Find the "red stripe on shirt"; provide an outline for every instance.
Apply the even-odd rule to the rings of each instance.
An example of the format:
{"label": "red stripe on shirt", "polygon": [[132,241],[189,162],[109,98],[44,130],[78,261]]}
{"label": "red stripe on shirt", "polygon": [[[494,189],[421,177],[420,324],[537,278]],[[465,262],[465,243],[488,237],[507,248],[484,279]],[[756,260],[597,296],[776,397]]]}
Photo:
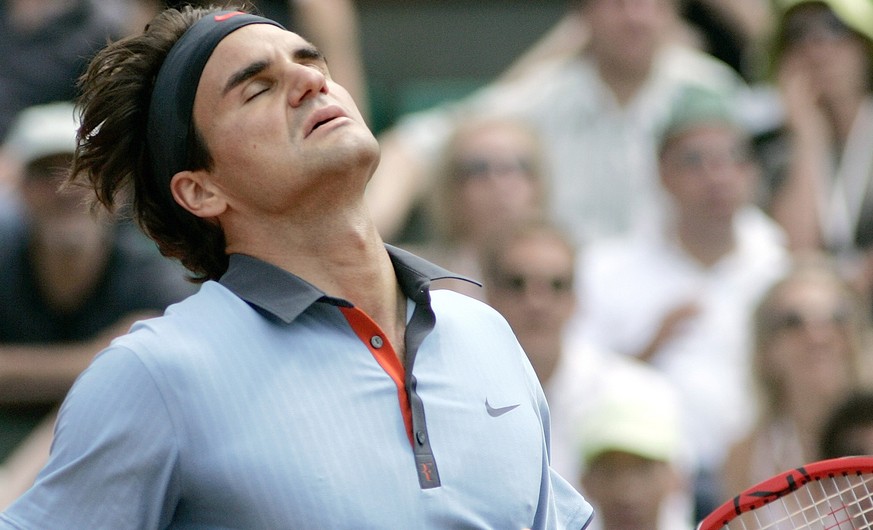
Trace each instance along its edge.
{"label": "red stripe on shirt", "polygon": [[[394,382],[396,386],[401,413],[410,443],[413,444],[412,423],[412,414],[405,386],[405,370],[387,336],[375,322],[364,312],[356,307],[348,307],[340,306],[339,308],[355,333],[368,349],[378,363]],[[375,348],[371,343],[372,336],[379,336],[384,344],[379,348]]]}

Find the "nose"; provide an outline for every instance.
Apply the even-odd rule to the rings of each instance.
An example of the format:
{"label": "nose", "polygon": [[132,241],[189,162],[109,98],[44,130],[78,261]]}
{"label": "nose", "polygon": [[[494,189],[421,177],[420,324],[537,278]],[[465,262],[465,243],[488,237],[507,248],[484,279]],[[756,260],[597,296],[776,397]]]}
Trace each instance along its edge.
{"label": "nose", "polygon": [[711,155],[704,160],[701,169],[701,175],[705,176],[710,182],[718,183],[731,181],[736,178],[737,170],[739,166],[729,155]]}
{"label": "nose", "polygon": [[288,99],[289,104],[293,107],[298,107],[308,98],[319,94],[320,93],[327,94],[329,90],[327,80],[325,73],[316,67],[303,64],[294,63],[289,66],[287,75],[289,80]]}

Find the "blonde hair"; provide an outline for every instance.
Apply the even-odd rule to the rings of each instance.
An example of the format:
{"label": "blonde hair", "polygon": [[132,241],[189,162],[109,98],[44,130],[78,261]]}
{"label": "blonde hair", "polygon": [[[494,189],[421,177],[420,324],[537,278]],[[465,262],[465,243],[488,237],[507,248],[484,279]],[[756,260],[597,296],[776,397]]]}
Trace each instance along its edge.
{"label": "blonde hair", "polygon": [[482,114],[467,120],[457,126],[445,146],[433,180],[434,186],[426,207],[434,229],[434,240],[452,242],[462,239],[467,228],[460,219],[457,207],[457,196],[462,183],[460,154],[468,140],[484,131],[496,129],[506,129],[518,131],[529,140],[532,147],[530,173],[537,190],[537,200],[541,209],[545,208],[547,193],[547,173],[540,138],[532,126],[523,120],[503,115]]}

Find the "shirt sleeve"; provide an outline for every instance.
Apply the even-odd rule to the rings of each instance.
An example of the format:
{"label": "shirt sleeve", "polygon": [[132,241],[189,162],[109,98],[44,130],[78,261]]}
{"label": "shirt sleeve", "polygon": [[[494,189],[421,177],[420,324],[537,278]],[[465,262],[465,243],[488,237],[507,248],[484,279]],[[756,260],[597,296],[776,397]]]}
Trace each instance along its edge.
{"label": "shirt sleeve", "polygon": [[586,501],[581,496],[575,489],[554,470],[549,469],[549,483],[552,493],[543,528],[551,528],[571,530],[585,530],[590,524],[594,515],[592,506]]}
{"label": "shirt sleeve", "polygon": [[588,527],[593,517],[593,508],[576,489],[551,467],[551,421],[549,407],[540,384],[525,354],[523,354],[528,383],[533,390],[543,431],[543,466],[539,499],[532,530],[548,529],[565,530],[583,530]]}
{"label": "shirt sleeve", "polygon": [[169,524],[179,496],[177,480],[178,443],[171,416],[150,373],[135,354],[125,348],[111,347],[100,354],[73,386],[60,411],[49,461],[38,477],[34,486],[0,515],[0,528],[56,528],[79,529],[104,528],[164,528]]}

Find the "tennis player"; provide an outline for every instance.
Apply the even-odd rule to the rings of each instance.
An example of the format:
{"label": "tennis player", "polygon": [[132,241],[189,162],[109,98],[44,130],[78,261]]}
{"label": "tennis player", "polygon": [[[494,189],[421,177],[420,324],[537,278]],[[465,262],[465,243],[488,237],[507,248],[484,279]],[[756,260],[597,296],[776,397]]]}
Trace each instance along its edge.
{"label": "tennis player", "polygon": [[346,90],[331,80],[325,58],[308,41],[267,19],[239,12],[184,8],[160,13],[141,35],[110,44],[93,61],[82,82],[82,125],[72,179],[94,188],[97,200],[111,209],[130,196],[133,216],[166,255],[179,259],[202,284],[198,293],[169,309],[164,316],[139,323],[99,355],[70,391],[59,416],[51,458],[32,488],[0,517],[0,528],[236,528],[240,529],[341,528],[585,528],[593,513],[583,498],[549,467],[549,418],[545,399],[531,367],[505,321],[486,305],[450,291],[429,291],[429,281],[452,274],[382,242],[363,202],[364,189],[379,160],[379,147]]}

